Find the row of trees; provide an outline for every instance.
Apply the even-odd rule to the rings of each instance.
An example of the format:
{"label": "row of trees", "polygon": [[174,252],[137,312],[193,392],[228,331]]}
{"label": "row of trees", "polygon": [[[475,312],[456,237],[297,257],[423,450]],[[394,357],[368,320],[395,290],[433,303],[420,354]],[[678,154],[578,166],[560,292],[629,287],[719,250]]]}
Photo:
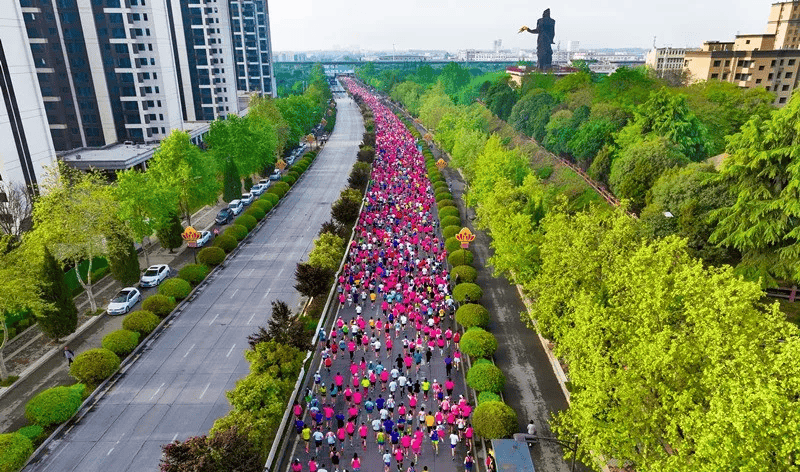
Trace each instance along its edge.
{"label": "row of trees", "polygon": [[[757,91],[744,100],[748,92],[729,90],[727,85],[712,83],[676,90],[642,86],[653,80],[638,71],[625,70],[601,82],[585,81],[587,85],[560,97],[550,91],[568,85],[540,75],[527,100],[550,105],[532,110],[526,122],[543,119],[541,140],[550,146],[576,144],[575,138],[562,135],[565,126],[577,123],[576,132],[604,109],[625,114],[606,140],[591,140],[600,151],[587,163],[590,171],[598,159],[606,159],[607,176],[641,171],[656,174],[650,182],[642,182],[641,219],[631,219],[624,210],[589,204],[596,199],[533,144],[517,139],[481,104],[457,104],[439,84],[418,88],[414,83],[395,86],[392,97],[417,108],[420,118],[468,179],[468,203],[477,208],[477,225],[491,232],[495,254],[490,261],[496,270],[522,285],[536,302],[531,313],[542,332],[556,343],[557,354],[569,364],[572,406],[556,417],[554,428],[567,437],[577,433],[588,450],[640,470],[752,470],[797,468],[799,447],[788,430],[798,423],[798,392],[794,380],[798,331],[780,312],[777,304],[764,305],[758,280],[771,273],[794,280],[795,230],[792,222],[794,194],[793,138],[800,100],[794,99],[781,111],[769,111],[770,98]],[[751,113],[753,118],[727,140],[730,156],[720,172],[700,160],[716,151],[714,133],[735,133]],[[704,101],[720,112],[714,125],[696,104]],[[526,104],[522,98],[512,105],[510,114]],[[752,282],[739,277],[750,266]],[[616,110],[594,97],[609,97]],[[640,163],[632,166],[619,164],[633,159]],[[737,262],[737,271],[722,262]],[[704,89],[705,98],[692,95]],[[659,168],[664,159],[674,163]]]}

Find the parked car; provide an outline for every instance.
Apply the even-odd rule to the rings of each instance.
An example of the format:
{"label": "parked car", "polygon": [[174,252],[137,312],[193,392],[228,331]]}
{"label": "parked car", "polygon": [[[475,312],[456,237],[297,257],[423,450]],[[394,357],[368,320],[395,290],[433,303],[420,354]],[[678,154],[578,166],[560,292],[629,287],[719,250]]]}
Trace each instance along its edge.
{"label": "parked car", "polygon": [[276,181],[281,179],[282,175],[281,171],[279,169],[275,169],[274,171],[269,177],[270,180]]}
{"label": "parked car", "polygon": [[158,285],[170,276],[171,270],[169,266],[165,264],[160,264],[156,265],[152,265],[145,271],[140,280],[140,287],[153,287]]}
{"label": "parked car", "polygon": [[243,194],[242,195],[241,200],[240,200],[243,206],[249,206],[253,201],[253,195],[250,193],[245,193]]}
{"label": "parked car", "polygon": [[241,201],[237,199],[230,202],[228,206],[228,209],[232,212],[233,216],[238,216],[243,210],[244,205]]}
{"label": "parked car", "polygon": [[271,184],[271,180],[267,179],[262,179],[257,183],[264,186],[264,189],[268,188]]}
{"label": "parked car", "polygon": [[211,239],[212,233],[209,231],[202,231],[200,232],[201,236],[197,241],[196,243],[197,247],[202,247],[206,245]]}
{"label": "parked car", "polygon": [[221,225],[229,223],[233,218],[233,213],[230,209],[226,207],[219,211],[215,219],[215,224]]}
{"label": "parked car", "polygon": [[141,298],[141,293],[136,287],[126,287],[118,292],[111,300],[107,308],[107,313],[110,315],[119,315],[128,313]]}
{"label": "parked car", "polygon": [[261,195],[266,191],[267,187],[262,184],[258,183],[258,184],[253,185],[250,189],[249,193],[255,197],[257,197]]}

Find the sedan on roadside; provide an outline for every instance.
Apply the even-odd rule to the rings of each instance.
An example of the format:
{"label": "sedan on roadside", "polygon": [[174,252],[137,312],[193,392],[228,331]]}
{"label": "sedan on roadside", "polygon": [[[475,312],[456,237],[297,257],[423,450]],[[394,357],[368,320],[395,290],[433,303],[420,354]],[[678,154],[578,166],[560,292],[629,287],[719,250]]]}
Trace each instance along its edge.
{"label": "sedan on roadside", "polygon": [[160,264],[156,265],[152,265],[145,271],[140,280],[140,287],[153,287],[158,285],[169,277],[171,270],[169,266],[165,264]]}
{"label": "sedan on roadside", "polygon": [[211,239],[212,233],[209,231],[201,231],[200,234],[201,235],[199,239],[198,239],[196,243],[196,247],[202,247],[209,243]]}
{"label": "sedan on roadside", "polygon": [[249,206],[253,201],[254,196],[250,193],[243,193],[241,197],[241,202],[243,206]]}
{"label": "sedan on roadside", "polygon": [[244,205],[243,205],[241,201],[237,199],[238,200],[234,200],[229,203],[228,208],[232,213],[234,216],[238,216],[243,210]]}
{"label": "sedan on roadside", "polygon": [[219,211],[215,219],[215,224],[221,225],[229,223],[233,218],[233,213],[230,209],[226,207]]}
{"label": "sedan on roadside", "polygon": [[126,287],[118,292],[111,300],[107,308],[107,313],[110,315],[119,315],[128,313],[141,298],[141,293],[136,287]]}
{"label": "sedan on roadside", "polygon": [[260,183],[253,185],[250,189],[249,193],[255,197],[257,197],[261,195],[266,191],[267,188],[268,187]]}

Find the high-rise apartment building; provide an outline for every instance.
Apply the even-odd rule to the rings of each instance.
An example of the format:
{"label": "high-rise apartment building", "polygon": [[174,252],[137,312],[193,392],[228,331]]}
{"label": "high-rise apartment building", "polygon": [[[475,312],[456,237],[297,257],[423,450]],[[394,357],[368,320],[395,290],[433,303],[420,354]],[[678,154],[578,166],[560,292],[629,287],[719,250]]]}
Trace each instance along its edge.
{"label": "high-rise apartment building", "polygon": [[[40,181],[45,167],[55,165],[55,154],[46,115],[43,99],[36,80],[37,70],[27,41],[22,8],[18,2],[11,2],[0,10],[0,142],[4,143],[0,151],[0,200],[5,200],[8,186],[24,187],[33,190]],[[10,216],[0,214],[0,218],[6,218]]]}
{"label": "high-rise apartment building", "polygon": [[276,88],[275,77],[273,72],[271,39],[269,21],[268,5],[266,0],[229,0],[231,27],[236,65],[237,85],[239,90],[243,92],[256,92],[276,96]]}
{"label": "high-rise apartment building", "polygon": [[687,51],[685,55],[684,67],[693,82],[705,80],[719,80],[733,83],[744,88],[761,87],[775,94],[775,105],[781,106],[787,103],[792,93],[798,86],[798,76],[800,68],[800,1],[774,3],[771,7],[766,34],[738,34],[732,42],[706,41],[700,51]]}
{"label": "high-rise apartment building", "polygon": [[656,72],[656,76],[663,77],[668,74],[680,74],[683,70],[687,48],[675,48],[665,47],[663,48],[654,48],[647,53],[645,60],[645,64]]}

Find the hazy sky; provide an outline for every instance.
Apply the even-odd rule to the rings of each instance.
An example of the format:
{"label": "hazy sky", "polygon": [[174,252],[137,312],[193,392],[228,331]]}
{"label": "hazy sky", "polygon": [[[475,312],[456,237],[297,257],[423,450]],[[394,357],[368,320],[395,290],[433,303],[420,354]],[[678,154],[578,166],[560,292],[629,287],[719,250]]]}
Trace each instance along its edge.
{"label": "hazy sky", "polygon": [[502,39],[504,48],[535,48],[535,35],[516,33],[522,24],[534,27],[543,10],[549,7],[556,22],[556,42],[580,41],[582,47],[652,47],[654,35],[658,46],[700,46],[704,40],[732,40],[736,33],[761,33],[765,31],[771,0],[580,0],[536,2],[516,0],[318,0],[268,0],[272,31],[273,51],[332,49],[336,47],[358,46],[365,50],[391,50],[394,44],[398,51],[410,49],[491,49],[493,40]]}

